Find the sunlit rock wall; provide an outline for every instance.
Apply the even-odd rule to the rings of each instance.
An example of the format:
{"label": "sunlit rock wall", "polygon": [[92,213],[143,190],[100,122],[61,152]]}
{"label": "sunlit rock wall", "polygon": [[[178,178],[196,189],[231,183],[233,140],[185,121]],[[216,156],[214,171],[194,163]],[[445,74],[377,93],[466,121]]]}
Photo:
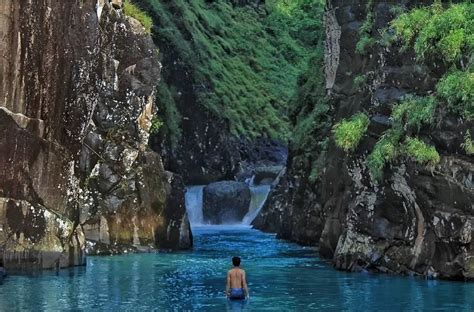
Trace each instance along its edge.
{"label": "sunlit rock wall", "polygon": [[63,267],[84,264],[85,240],[90,240],[92,253],[97,241],[108,252],[118,246],[128,246],[134,249],[145,247],[182,248],[190,247],[191,238],[183,201],[177,192],[182,192],[182,183],[172,174],[164,171],[160,156],[147,147],[150,126],[154,111],[154,88],[159,78],[160,67],[155,46],[138,21],[124,16],[119,5],[112,6],[108,0],[62,1],[5,1],[0,2],[0,251],[7,267],[19,269]]}

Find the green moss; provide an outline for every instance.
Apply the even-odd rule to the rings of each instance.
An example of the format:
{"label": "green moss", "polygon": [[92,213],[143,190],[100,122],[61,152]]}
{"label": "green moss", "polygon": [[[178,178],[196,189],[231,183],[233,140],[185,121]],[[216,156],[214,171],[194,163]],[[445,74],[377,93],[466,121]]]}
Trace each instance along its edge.
{"label": "green moss", "polygon": [[464,136],[464,141],[461,146],[465,151],[467,154],[468,155],[474,155],[474,140],[473,142],[469,129]]}
{"label": "green moss", "polygon": [[436,87],[437,93],[439,97],[447,106],[450,111],[461,115],[468,120],[474,120],[474,73],[470,70],[465,71],[457,70],[445,75],[439,82]]}
{"label": "green moss", "polygon": [[141,9],[135,4],[131,2],[128,0],[126,0],[123,5],[123,10],[124,14],[137,20],[142,24],[145,29],[147,33],[150,33],[153,25],[153,21],[151,17],[147,15],[147,13]]}
{"label": "green moss", "polygon": [[358,113],[349,119],[344,119],[338,123],[333,127],[333,131],[335,140],[337,146],[341,148],[346,152],[353,151],[358,146],[360,141],[365,134],[368,128],[370,121],[367,115],[362,113]]}
{"label": "green moss", "polygon": [[424,165],[431,166],[435,165],[440,162],[440,157],[435,147],[428,145],[419,139],[417,138],[408,137],[404,143],[405,150],[407,155],[417,162]]}

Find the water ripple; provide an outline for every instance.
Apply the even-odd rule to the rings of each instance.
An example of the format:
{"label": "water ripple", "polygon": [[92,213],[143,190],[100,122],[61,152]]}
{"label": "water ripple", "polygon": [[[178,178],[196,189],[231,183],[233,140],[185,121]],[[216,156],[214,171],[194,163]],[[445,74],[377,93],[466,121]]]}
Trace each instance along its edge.
{"label": "water ripple", "polygon": [[[338,311],[380,311],[429,310],[470,311],[474,309],[474,284],[453,283],[442,281],[429,281],[413,278],[404,278],[373,274],[354,274],[335,271],[326,262],[316,258],[316,250],[277,240],[274,235],[262,233],[243,226],[226,227],[194,227],[195,250],[186,252],[131,255],[111,257],[89,257],[87,268],[76,268],[55,273],[47,272],[37,276],[10,276],[0,287],[0,311],[19,311],[24,310],[47,311],[219,311],[307,311],[311,310]],[[227,302],[224,296],[225,278],[232,255],[240,255],[243,260],[242,265],[246,269],[252,296],[250,302]]]}

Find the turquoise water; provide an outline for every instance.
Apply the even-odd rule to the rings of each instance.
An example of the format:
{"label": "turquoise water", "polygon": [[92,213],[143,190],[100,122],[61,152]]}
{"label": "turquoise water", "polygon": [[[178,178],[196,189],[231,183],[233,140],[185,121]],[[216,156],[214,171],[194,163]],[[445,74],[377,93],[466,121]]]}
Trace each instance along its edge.
{"label": "turquoise water", "polygon": [[[315,250],[278,240],[272,235],[242,227],[194,227],[195,247],[193,251],[174,253],[144,254],[107,257],[88,257],[87,267],[63,270],[58,273],[49,272],[36,276],[9,276],[0,287],[0,311],[32,310],[37,311],[86,311],[91,310],[114,311],[302,311],[314,310],[337,311],[422,311],[474,311],[474,284],[456,282],[430,281],[414,278],[393,277],[379,274],[349,273],[335,271],[323,261],[317,259]],[[231,255],[242,255],[243,265],[247,272],[251,296],[250,302],[229,304],[224,296],[225,278]]]}

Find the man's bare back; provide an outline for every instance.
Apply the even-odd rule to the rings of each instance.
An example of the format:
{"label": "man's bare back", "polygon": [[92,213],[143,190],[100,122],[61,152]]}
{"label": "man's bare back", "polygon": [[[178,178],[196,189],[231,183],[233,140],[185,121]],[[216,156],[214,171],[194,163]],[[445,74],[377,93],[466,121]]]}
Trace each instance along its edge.
{"label": "man's bare back", "polygon": [[239,268],[240,262],[240,258],[234,256],[233,261],[234,267],[228,271],[227,275],[226,294],[230,299],[243,299],[249,296],[249,294],[246,279],[246,274],[244,270]]}
{"label": "man's bare back", "polygon": [[234,268],[228,271],[228,276],[230,280],[230,288],[245,288],[243,282],[245,279],[245,271],[239,268]]}

